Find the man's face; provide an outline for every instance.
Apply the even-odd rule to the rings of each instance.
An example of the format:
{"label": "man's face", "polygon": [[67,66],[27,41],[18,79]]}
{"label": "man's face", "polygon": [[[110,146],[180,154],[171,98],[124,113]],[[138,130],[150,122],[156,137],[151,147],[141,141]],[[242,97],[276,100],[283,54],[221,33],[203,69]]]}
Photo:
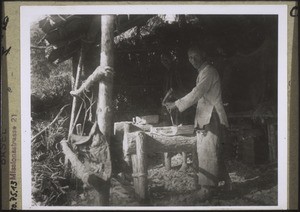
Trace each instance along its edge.
{"label": "man's face", "polygon": [[193,50],[189,50],[188,53],[189,62],[192,64],[195,69],[199,69],[204,62],[204,55],[199,52],[200,51]]}

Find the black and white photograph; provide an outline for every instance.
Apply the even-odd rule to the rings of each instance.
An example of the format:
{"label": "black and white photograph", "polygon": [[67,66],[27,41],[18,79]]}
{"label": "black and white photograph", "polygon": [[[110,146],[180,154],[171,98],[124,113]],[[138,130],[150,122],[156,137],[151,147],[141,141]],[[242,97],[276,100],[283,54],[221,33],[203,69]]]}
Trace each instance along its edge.
{"label": "black and white photograph", "polygon": [[21,7],[22,111],[24,131],[22,132],[23,204],[26,209],[87,208],[104,207],[110,209],[144,208],[159,209],[177,208],[196,209],[249,209],[253,208],[268,209],[278,209],[286,205],[286,95],[286,54],[285,7],[272,5],[265,6],[187,5],[161,5],[99,6],[25,6]]}

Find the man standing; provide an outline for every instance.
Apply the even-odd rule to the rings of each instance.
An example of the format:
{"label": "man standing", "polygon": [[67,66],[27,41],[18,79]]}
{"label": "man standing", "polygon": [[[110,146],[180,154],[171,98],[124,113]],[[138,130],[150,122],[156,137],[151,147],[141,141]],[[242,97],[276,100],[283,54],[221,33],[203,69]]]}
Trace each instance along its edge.
{"label": "man standing", "polygon": [[[161,54],[161,62],[164,66],[166,71],[165,74],[165,81],[164,94],[170,96],[166,99],[170,100],[182,97],[186,94],[192,89],[183,83],[182,80],[181,74],[178,68],[178,64],[175,60],[175,57],[170,53],[172,52],[165,52]],[[169,111],[169,115],[171,119],[172,125],[186,124],[188,119],[189,119],[190,115],[190,114],[194,111],[190,110],[189,111],[185,111],[185,113],[181,114],[177,111]],[[164,154],[165,160],[165,166],[167,170],[171,170],[171,158],[174,154],[166,153]],[[180,171],[186,171],[187,167],[187,156],[186,152],[182,152],[182,167],[181,165]],[[170,93],[169,94],[171,88],[172,92]],[[164,108],[163,111],[167,112]]]}
{"label": "man standing", "polygon": [[206,54],[204,50],[198,47],[191,47],[188,51],[188,57],[189,61],[198,72],[198,76],[196,81],[196,85],[191,92],[174,102],[170,102],[166,103],[166,107],[170,110],[178,110],[182,112],[197,103],[197,107],[194,122],[196,129],[200,129],[197,132],[197,147],[199,167],[198,182],[201,186],[209,188],[216,187],[221,180],[224,180],[230,190],[231,183],[224,161],[222,150],[222,146],[223,144],[220,139],[222,138],[222,128],[228,125],[227,117],[223,105],[221,95],[221,86],[219,74],[215,68],[206,61]]}

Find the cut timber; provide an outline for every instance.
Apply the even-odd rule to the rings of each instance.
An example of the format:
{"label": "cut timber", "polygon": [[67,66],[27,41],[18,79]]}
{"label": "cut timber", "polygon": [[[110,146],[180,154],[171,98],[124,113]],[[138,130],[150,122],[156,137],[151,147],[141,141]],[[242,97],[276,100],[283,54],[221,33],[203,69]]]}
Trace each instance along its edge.
{"label": "cut timber", "polygon": [[[187,152],[191,152],[196,149],[196,136],[167,136],[152,134],[154,133],[145,132],[147,153],[148,152],[180,152],[184,151]],[[124,136],[123,147],[124,155],[136,154],[136,142],[138,135],[141,132],[134,132],[130,133],[126,133],[126,136]]]}

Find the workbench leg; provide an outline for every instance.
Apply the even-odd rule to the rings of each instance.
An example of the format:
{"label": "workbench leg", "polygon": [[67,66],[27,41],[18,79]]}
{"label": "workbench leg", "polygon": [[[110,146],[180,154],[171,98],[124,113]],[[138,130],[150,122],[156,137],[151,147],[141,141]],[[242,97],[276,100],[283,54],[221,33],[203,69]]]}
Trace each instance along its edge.
{"label": "workbench leg", "polygon": [[138,178],[137,163],[137,155],[135,154],[133,154],[129,157],[131,157],[132,169],[133,184],[135,192],[135,194],[138,194],[138,180],[137,176]]}
{"label": "workbench leg", "polygon": [[165,168],[167,171],[171,170],[171,153],[167,152],[166,152],[164,154],[164,162]]}
{"label": "workbench leg", "polygon": [[145,136],[142,132],[138,134],[136,142],[137,169],[138,181],[138,194],[141,202],[146,203],[148,195],[148,191],[147,174],[148,169],[147,166],[146,143]]}
{"label": "workbench leg", "polygon": [[[124,132],[123,137],[123,150],[128,148],[127,147],[128,143],[127,134],[131,132],[131,127],[132,127],[130,123],[125,123],[123,128]],[[124,156],[124,159],[127,165],[130,166],[132,165],[133,167],[132,156],[127,155],[127,152],[123,152]]]}
{"label": "workbench leg", "polygon": [[197,150],[194,150],[192,153],[192,165],[195,171],[198,171],[199,166],[198,159]]}
{"label": "workbench leg", "polygon": [[187,156],[186,152],[182,152],[182,165],[179,171],[186,171],[187,169]]}

